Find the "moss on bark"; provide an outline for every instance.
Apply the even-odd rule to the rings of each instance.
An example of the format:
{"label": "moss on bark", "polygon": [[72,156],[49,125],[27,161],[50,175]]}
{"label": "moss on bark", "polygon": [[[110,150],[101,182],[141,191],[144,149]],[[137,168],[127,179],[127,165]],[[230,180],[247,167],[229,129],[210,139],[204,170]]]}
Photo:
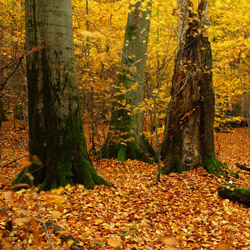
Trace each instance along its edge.
{"label": "moss on bark", "polygon": [[[20,183],[26,183],[30,185],[39,186],[38,192],[45,190],[49,190],[57,188],[61,186],[63,187],[68,184],[73,185],[78,184],[82,184],[89,189],[93,189],[95,185],[100,185],[113,186],[101,177],[97,174],[94,168],[88,160],[80,159],[77,161],[64,163],[59,161],[56,167],[54,164],[46,167],[42,167],[34,164],[25,168],[21,172],[12,183],[14,185]],[[28,172],[34,177],[34,181],[31,181],[27,175]]]}
{"label": "moss on bark", "polygon": [[115,158],[119,161],[123,162],[127,160],[127,159],[131,159],[133,160],[135,159],[150,163],[152,162],[146,153],[142,152],[140,148],[136,139],[133,140],[135,141],[129,141],[125,142],[117,143],[111,140],[107,140],[100,151],[99,152],[100,157],[105,158]]}
{"label": "moss on bark", "polygon": [[243,204],[248,205],[246,206],[250,207],[250,189],[244,188],[239,188],[232,186],[223,186],[225,187],[220,187],[218,188],[218,192],[219,196],[225,199],[228,199],[232,201],[236,201]]}
{"label": "moss on bark", "polygon": [[[32,184],[26,173],[30,173],[34,178],[33,184],[36,186],[40,185],[39,191],[52,189],[67,185],[82,184],[87,188],[94,188],[94,184],[111,186],[111,184],[107,182],[97,174],[94,168],[90,162],[87,155],[86,146],[81,117],[80,109],[78,108],[75,113],[68,118],[65,124],[64,129],[57,134],[57,136],[53,135],[52,129],[48,135],[50,143],[42,155],[42,162],[36,159],[39,157],[31,157],[32,165],[23,169],[13,182],[13,184],[22,183]],[[41,150],[39,148],[32,148],[32,152],[36,152],[41,155]]]}
{"label": "moss on bark", "polygon": [[[139,144],[139,140],[135,133],[136,120],[136,116],[133,111],[134,103],[129,97],[120,90],[116,90],[120,92],[118,92],[116,97],[116,101],[114,102],[113,107],[110,124],[109,133],[106,141],[99,152],[100,157],[105,158],[116,158],[120,161],[123,162],[129,159],[136,159],[141,160],[147,162],[151,162],[148,156],[141,149]],[[127,70],[123,69],[119,76],[118,85],[123,87],[127,90],[129,89],[130,85],[129,86],[131,72]],[[146,138],[142,142],[144,145]],[[146,144],[144,148],[149,148]]]}
{"label": "moss on bark", "polygon": [[217,160],[213,153],[211,153],[207,155],[203,155],[203,164],[205,169],[210,173],[216,175],[221,175],[225,177],[228,177],[229,174],[233,175],[235,178],[239,178],[239,177],[238,173],[235,173],[230,170],[226,164],[221,162]]}

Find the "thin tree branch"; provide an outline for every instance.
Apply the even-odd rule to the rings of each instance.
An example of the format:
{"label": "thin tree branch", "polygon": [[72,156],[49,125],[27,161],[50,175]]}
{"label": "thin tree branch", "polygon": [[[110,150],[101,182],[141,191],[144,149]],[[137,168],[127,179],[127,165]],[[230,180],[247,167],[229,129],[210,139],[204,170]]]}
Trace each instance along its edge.
{"label": "thin tree branch", "polygon": [[19,57],[18,61],[15,68],[14,68],[10,74],[6,77],[4,82],[0,85],[0,91],[4,89],[5,86],[10,78],[16,71],[20,65],[24,57],[24,55],[20,56],[22,57]]}

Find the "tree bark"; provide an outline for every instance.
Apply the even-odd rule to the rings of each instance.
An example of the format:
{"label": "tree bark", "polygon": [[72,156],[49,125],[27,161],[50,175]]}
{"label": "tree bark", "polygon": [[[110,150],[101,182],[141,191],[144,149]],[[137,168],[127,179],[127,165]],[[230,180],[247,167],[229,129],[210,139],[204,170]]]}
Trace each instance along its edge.
{"label": "tree bark", "polygon": [[110,185],[98,175],[88,159],[79,100],[76,77],[76,71],[73,38],[72,17],[72,5],[71,0],[62,0],[58,1],[50,0],[25,0],[26,24],[26,49],[28,52],[27,63],[29,126],[29,148],[32,165],[24,169],[13,182],[13,184],[25,182],[29,183],[30,181],[26,174],[29,172],[34,176],[34,185],[41,185],[39,190],[44,190],[56,188],[68,184],[73,185],[77,183],[83,184],[88,188],[92,188],[96,184],[101,184]]}
{"label": "tree bark", "polygon": [[220,167],[220,163],[214,158],[214,137],[213,133],[214,113],[214,105],[215,101],[212,82],[212,57],[211,46],[206,33],[206,27],[208,23],[207,13],[208,1],[201,1],[198,8],[198,15],[193,10],[191,1],[187,0],[178,0],[178,47],[175,62],[175,68],[172,83],[172,97],[168,108],[167,115],[165,132],[162,144],[162,158],[164,162],[163,172],[167,173],[175,171],[182,172],[198,166],[203,165],[209,172],[222,174]]}
{"label": "tree bark", "polygon": [[228,199],[232,201],[241,203],[249,207],[250,207],[250,189],[244,188],[238,188],[231,186],[223,186],[225,187],[220,187],[218,188],[218,192],[219,196],[223,198],[224,199]]}
{"label": "tree bark", "polygon": [[121,71],[119,75],[116,99],[112,112],[109,133],[107,139],[101,150],[101,156],[104,157],[110,158],[114,157],[123,162],[128,159],[139,159],[145,161],[149,161],[149,159],[143,151],[153,152],[143,135],[142,120],[142,114],[138,107],[143,100],[144,78],[149,29],[150,25],[151,2],[147,0],[142,0],[130,5],[125,34],[121,65],[122,63]]}

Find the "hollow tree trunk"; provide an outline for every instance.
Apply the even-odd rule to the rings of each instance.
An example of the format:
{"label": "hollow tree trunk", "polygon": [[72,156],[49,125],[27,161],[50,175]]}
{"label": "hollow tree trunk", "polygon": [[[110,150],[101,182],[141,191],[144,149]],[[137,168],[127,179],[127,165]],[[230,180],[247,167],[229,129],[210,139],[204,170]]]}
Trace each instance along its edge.
{"label": "hollow tree trunk", "polygon": [[118,81],[118,86],[116,98],[112,112],[109,133],[107,139],[101,150],[102,157],[112,158],[113,157],[123,162],[127,159],[138,159],[148,161],[148,157],[144,154],[143,150],[153,152],[142,133],[142,115],[137,106],[143,101],[144,73],[145,69],[148,38],[150,24],[151,4],[150,0],[142,0],[130,5],[130,10],[128,16],[123,48],[122,58],[121,62],[122,66]]}
{"label": "hollow tree trunk", "polygon": [[72,17],[72,5],[71,0],[63,0],[59,1],[49,0],[25,0],[26,24],[26,50],[30,52],[27,57],[27,68],[29,111],[29,148],[32,165],[24,169],[13,182],[13,184],[25,182],[30,183],[26,173],[29,172],[33,175],[35,185],[41,184],[39,190],[43,190],[55,188],[69,184],[73,185],[77,183],[83,184],[90,189],[96,184],[110,185],[97,174],[88,159],[81,114],[76,78],[75,60],[73,40]]}
{"label": "hollow tree trunk", "polygon": [[167,173],[175,171],[182,172],[203,164],[209,172],[218,173],[222,173],[219,166],[220,165],[214,156],[214,137],[213,133],[214,113],[214,104],[215,102],[212,81],[212,56],[211,47],[206,34],[206,25],[208,25],[207,13],[208,1],[201,1],[198,8],[198,15],[193,11],[191,1],[187,0],[178,0],[178,33],[179,39],[177,53],[175,61],[175,69],[172,84],[172,97],[168,109],[165,133],[162,145],[162,158],[164,162],[163,172]]}

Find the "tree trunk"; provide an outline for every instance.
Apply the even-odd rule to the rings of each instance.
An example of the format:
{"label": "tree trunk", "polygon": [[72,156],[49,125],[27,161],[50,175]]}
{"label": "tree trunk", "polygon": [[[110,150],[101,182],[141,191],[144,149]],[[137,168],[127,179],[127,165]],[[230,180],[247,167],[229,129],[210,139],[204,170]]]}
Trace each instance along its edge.
{"label": "tree trunk", "polygon": [[121,65],[122,66],[118,81],[118,87],[115,104],[114,103],[112,112],[109,133],[107,139],[101,150],[101,156],[109,158],[114,157],[123,162],[127,159],[138,159],[148,161],[149,159],[141,149],[146,151],[150,151],[150,145],[146,143],[146,139],[142,134],[142,114],[137,106],[143,101],[144,77],[149,29],[150,25],[151,3],[146,0],[142,0],[130,5],[130,11],[128,15],[127,24],[125,33]]}
{"label": "tree trunk", "polygon": [[[1,126],[2,122],[4,119],[4,112],[3,103],[1,99],[0,98],[0,132],[1,130]],[[1,98],[1,95],[0,97]]]}
{"label": "tree trunk", "polygon": [[175,171],[180,172],[185,171],[203,164],[209,172],[222,174],[219,163],[214,156],[214,137],[213,133],[214,113],[214,105],[215,101],[212,82],[212,56],[211,47],[206,34],[206,25],[208,25],[207,11],[208,5],[208,1],[203,1],[199,4],[197,16],[192,9],[192,3],[188,0],[178,0],[178,35],[179,37],[177,53],[175,61],[175,69],[172,84],[172,97],[168,109],[165,133],[162,145],[162,158],[164,162],[163,172],[167,173]]}
{"label": "tree trunk", "polygon": [[26,50],[30,52],[27,58],[27,69],[29,109],[29,148],[32,165],[24,169],[13,182],[13,184],[25,182],[26,183],[30,182],[26,174],[28,171],[34,176],[34,185],[42,184],[38,190],[44,190],[56,188],[68,184],[73,185],[77,183],[83,184],[88,188],[92,188],[96,184],[103,184],[110,185],[97,174],[88,159],[82,121],[76,77],[75,60],[73,39],[72,16],[72,5],[71,0],[63,0],[59,1],[49,0],[25,0],[26,22]]}

